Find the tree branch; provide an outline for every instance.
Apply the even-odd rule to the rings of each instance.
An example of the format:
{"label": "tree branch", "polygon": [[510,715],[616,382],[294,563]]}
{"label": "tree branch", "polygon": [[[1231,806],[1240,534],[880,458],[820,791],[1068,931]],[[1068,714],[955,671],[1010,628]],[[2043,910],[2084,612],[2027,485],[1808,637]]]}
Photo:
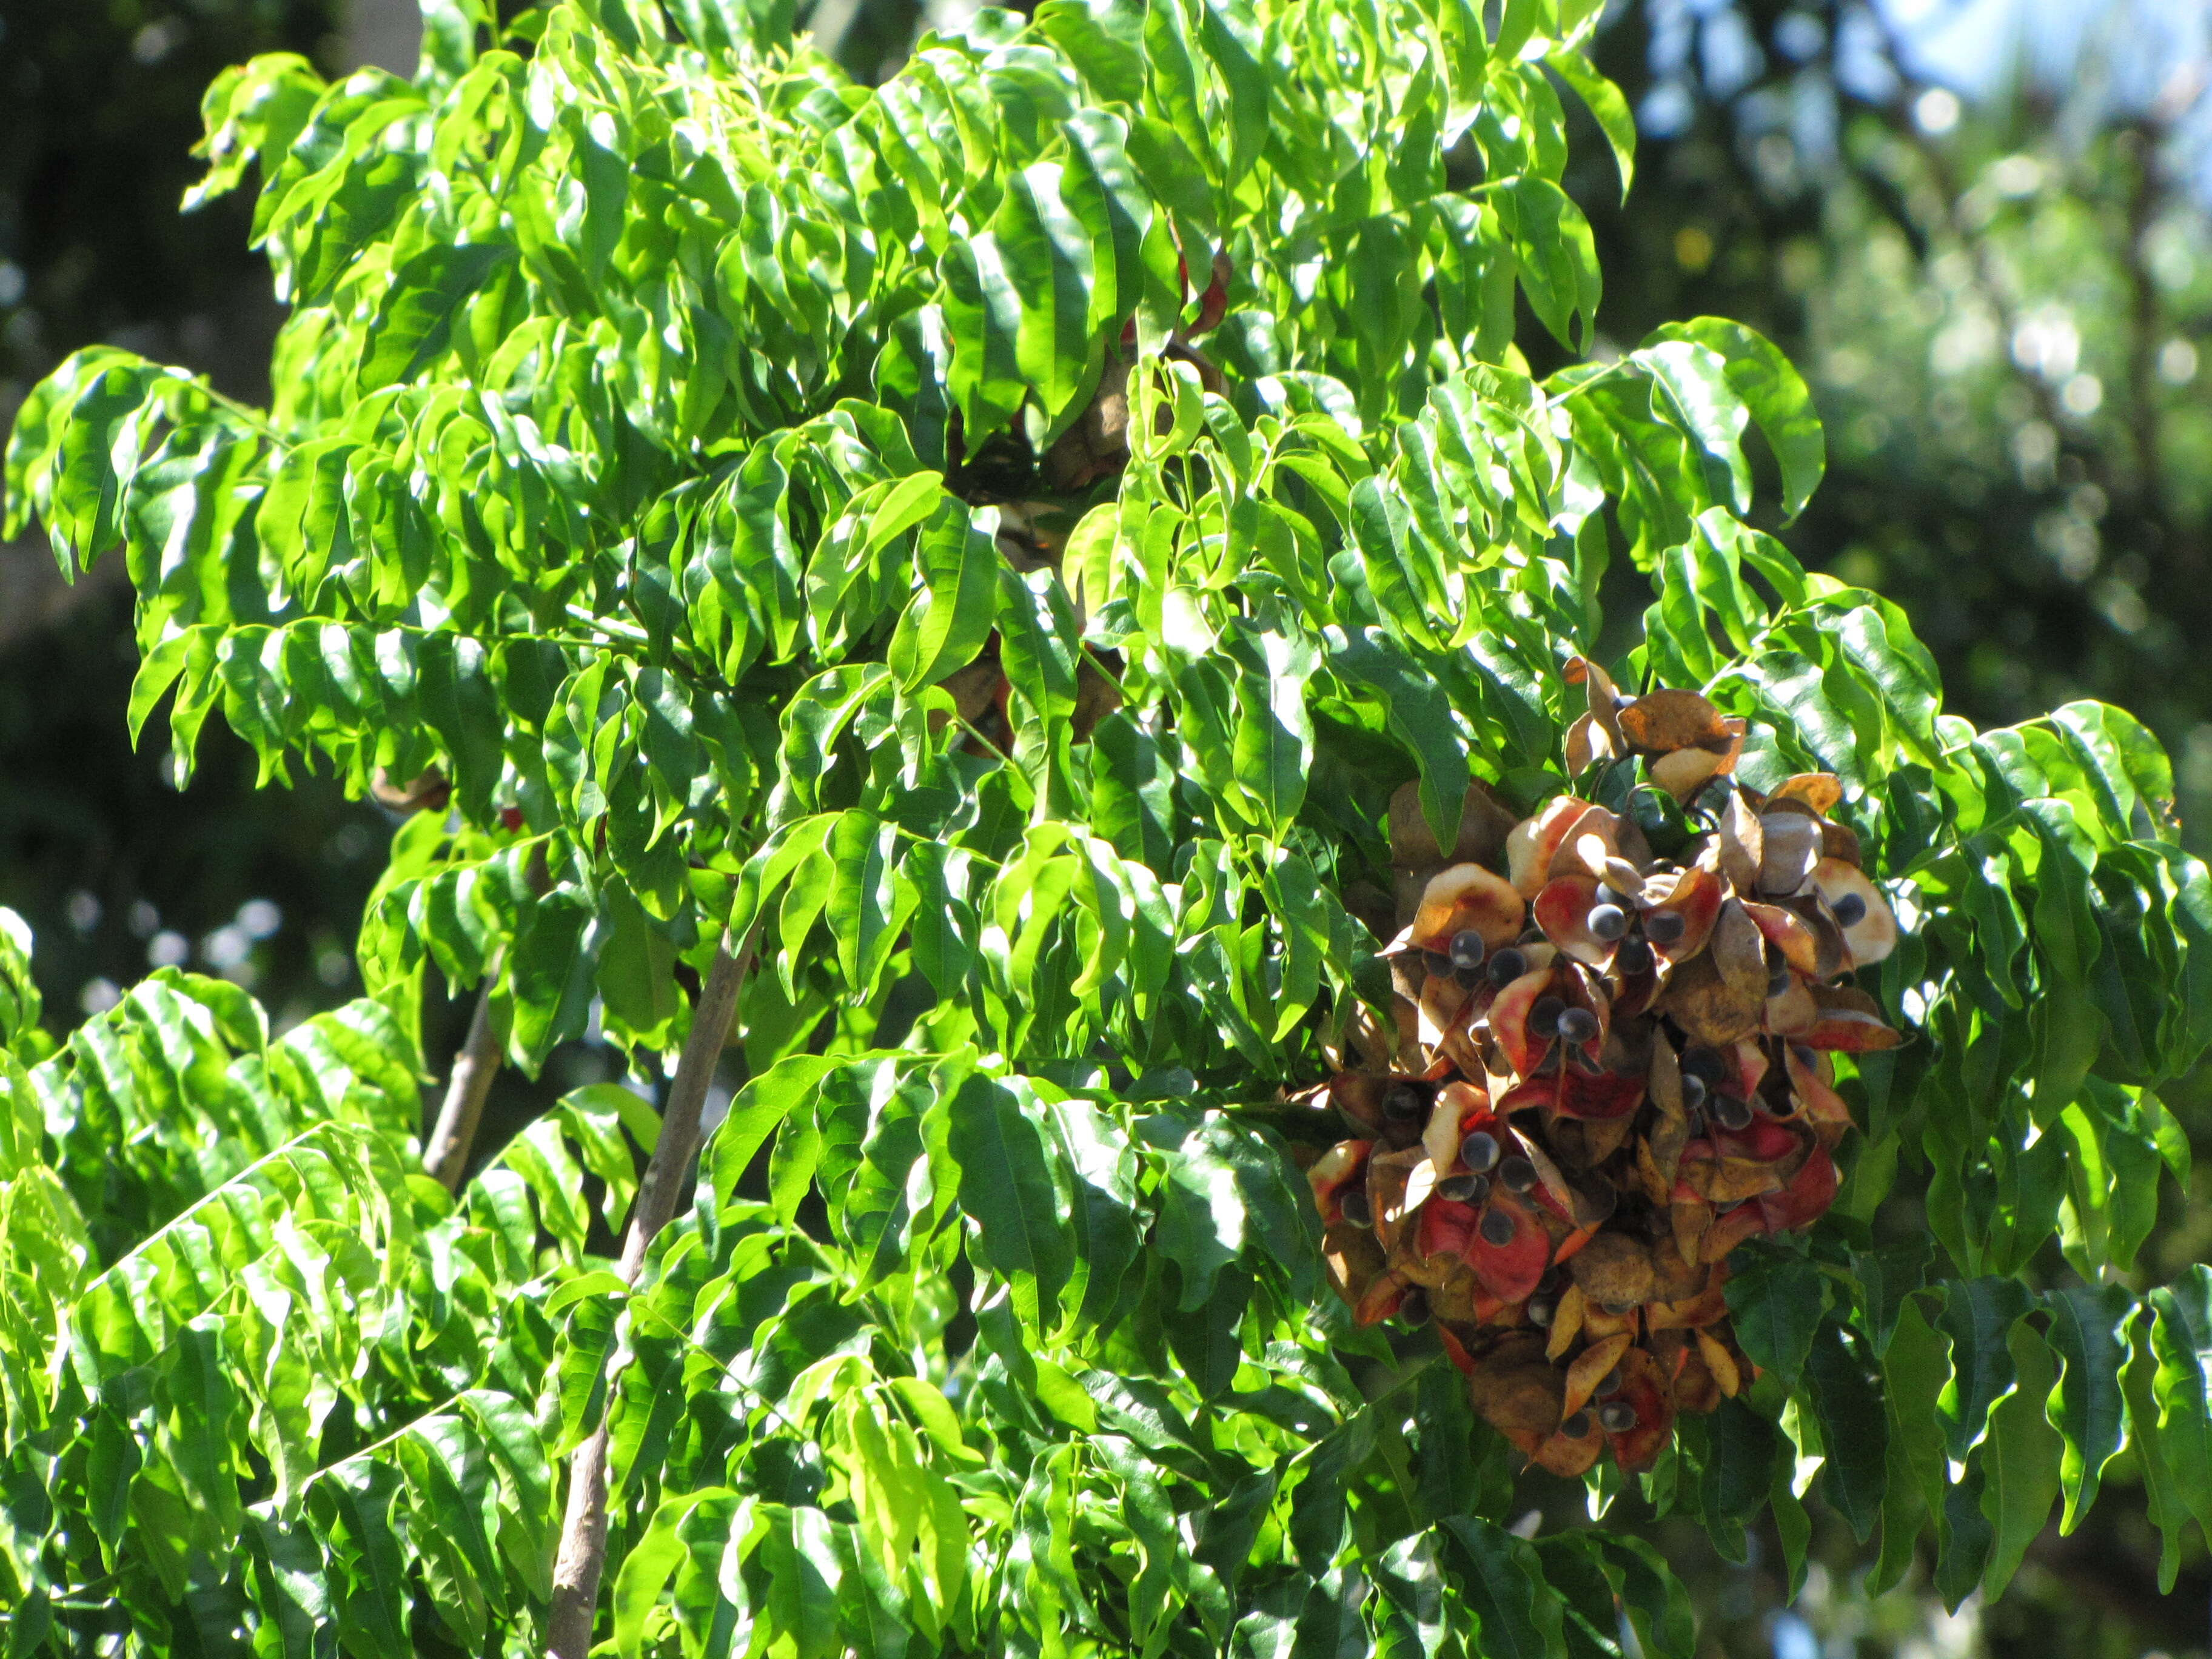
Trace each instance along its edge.
{"label": "tree branch", "polygon": [[[734,954],[719,948],[694,1008],[691,1026],[672,1083],[659,1134],[636,1196],[618,1272],[626,1283],[635,1283],[653,1239],[674,1215],[698,1137],[700,1121],[709,1085],[731,1029],[742,986],[754,957],[755,933]],[[605,1420],[573,1455],[567,1508],[554,1575],[554,1589],[544,1648],[549,1659],[586,1659],[606,1549],[606,1481],[611,1430]]]}
{"label": "tree branch", "polygon": [[502,960],[496,954],[487,966],[465,1043],[455,1057],[442,1107],[426,1147],[424,1161],[428,1172],[450,1192],[459,1192],[489,1091],[500,1063],[500,1043],[492,1028],[490,1004]]}

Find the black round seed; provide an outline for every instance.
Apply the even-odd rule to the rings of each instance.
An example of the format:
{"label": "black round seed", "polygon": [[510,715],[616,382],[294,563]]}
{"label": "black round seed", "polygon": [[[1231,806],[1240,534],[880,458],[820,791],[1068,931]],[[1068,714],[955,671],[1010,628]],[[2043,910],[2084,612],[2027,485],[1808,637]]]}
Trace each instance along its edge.
{"label": "black round seed", "polygon": [[1790,1045],[1790,1052],[1802,1065],[1809,1068],[1816,1066],[1818,1059],[1817,1052],[1807,1044],[1796,1043]]}
{"label": "black round seed", "polygon": [[1786,962],[1778,962],[1771,967],[1766,981],[1766,994],[1771,998],[1784,994],[1790,988],[1792,981],[1791,971]]}
{"label": "black round seed", "polygon": [[1455,970],[1452,976],[1455,982],[1463,989],[1471,991],[1486,982],[1486,975],[1480,968],[1469,969],[1462,968]]}
{"label": "black round seed", "polygon": [[1637,1420],[1636,1411],[1626,1401],[1607,1401],[1598,1407],[1597,1416],[1600,1425],[1609,1432],[1616,1434],[1625,1432],[1634,1425]]}
{"label": "black round seed", "polygon": [[1495,1167],[1501,1154],[1500,1144],[1495,1136],[1486,1131],[1477,1131],[1465,1137],[1461,1145],[1461,1158],[1468,1170],[1480,1173],[1486,1173]]}
{"label": "black round seed", "polygon": [[1556,1305],[1550,1297],[1537,1296],[1530,1298],[1527,1304],[1525,1311],[1530,1322],[1540,1328],[1548,1328],[1553,1322],[1556,1314]]}
{"label": "black round seed", "polygon": [[1644,918],[1644,929],[1646,937],[1654,944],[1663,946],[1678,942],[1686,931],[1686,920],[1680,911],[1662,908],[1652,912]]}
{"label": "black round seed", "polygon": [[1371,1226],[1374,1219],[1372,1206],[1369,1194],[1363,1188],[1354,1188],[1344,1193],[1339,1200],[1340,1214],[1345,1222],[1358,1227]]}
{"label": "black round seed", "polygon": [[1686,1109],[1693,1111],[1703,1105],[1707,1097],[1707,1086],[1702,1079],[1692,1073],[1685,1073],[1680,1079],[1682,1102]]}
{"label": "black round seed", "polygon": [[1564,1437],[1573,1439],[1579,1439],[1585,1437],[1590,1432],[1591,1424],[1589,1414],[1585,1411],[1577,1411],[1561,1422],[1559,1432]]}
{"label": "black round seed", "polygon": [[1565,1269],[1555,1265],[1547,1268],[1540,1277],[1537,1285],[1538,1292],[1555,1296],[1565,1285],[1568,1276]]}
{"label": "black round seed", "polygon": [[1856,893],[1846,893],[1835,902],[1831,908],[1838,923],[1846,928],[1855,926],[1865,917],[1868,907],[1863,896]]}
{"label": "black round seed", "polygon": [[1440,1181],[1436,1189],[1438,1195],[1451,1201],[1478,1206],[1486,1200],[1490,1187],[1489,1178],[1482,1175],[1462,1171]]}
{"label": "black round seed", "polygon": [[1626,893],[1608,884],[1601,884],[1596,891],[1595,902],[1617,906],[1626,909],[1632,907],[1633,901],[1632,895]]}
{"label": "black round seed", "polygon": [[1424,1115],[1428,1103],[1422,1092],[1410,1084],[1399,1083],[1387,1091],[1382,1097],[1382,1107],[1384,1116],[1394,1121],[1405,1121]]}
{"label": "black round seed", "polygon": [[1472,927],[1455,933],[1449,940],[1449,953],[1453,966],[1464,969],[1476,969],[1481,965],[1487,953],[1486,944],[1480,933]]}
{"label": "black round seed", "polygon": [[1510,946],[1493,953],[1488,959],[1487,971],[1492,982],[1503,986],[1527,973],[1528,967],[1526,955],[1517,948]]}
{"label": "black round seed", "polygon": [[1623,1316],[1632,1311],[1638,1304],[1632,1301],[1608,1301],[1601,1302],[1600,1306],[1604,1314],[1616,1317]]}
{"label": "black round seed", "polygon": [[1626,975],[1640,975],[1650,968],[1653,957],[1650,947],[1642,939],[1632,937],[1622,939],[1619,946],[1614,959],[1614,965],[1619,971]]}
{"label": "black round seed", "polygon": [[1479,1228],[1480,1236],[1486,1243],[1496,1248],[1504,1248],[1512,1242],[1516,1231],[1514,1218],[1504,1210],[1492,1209],[1486,1212]]}
{"label": "black round seed", "polygon": [[1424,1291],[1417,1287],[1408,1291],[1401,1302],[1398,1310],[1398,1316],[1407,1324],[1417,1326],[1426,1323],[1431,1315],[1428,1297]]}
{"label": "black round seed", "polygon": [[1565,1010],[1557,1019],[1558,1036],[1568,1042],[1575,1044],[1586,1043],[1597,1036],[1600,1028],[1600,1023],[1596,1015],[1588,1008],[1572,1007]]}
{"label": "black round seed", "polygon": [[1728,1075],[1728,1066],[1719,1054],[1707,1049],[1686,1054],[1681,1060],[1680,1069],[1686,1079],[1695,1076],[1710,1090],[1717,1086]]}
{"label": "black round seed", "polygon": [[1742,1130],[1752,1120],[1752,1109],[1747,1103],[1732,1097],[1722,1096],[1715,1098],[1711,1109],[1711,1115],[1723,1128],[1732,1132]]}
{"label": "black round seed", "polygon": [[1516,1154],[1504,1158],[1498,1168],[1498,1177],[1510,1189],[1517,1193],[1528,1193],[1537,1185],[1539,1178],[1534,1164],[1528,1158]]}
{"label": "black round seed", "polygon": [[1449,953],[1425,950],[1421,954],[1425,972],[1431,976],[1441,977],[1450,975],[1453,971],[1454,964]]}
{"label": "black round seed", "polygon": [[1595,1392],[1600,1398],[1607,1398],[1619,1392],[1624,1385],[1624,1376],[1620,1367],[1617,1365],[1597,1383]]}
{"label": "black round seed", "polygon": [[1628,931],[1629,920],[1626,911],[1617,904],[1601,903],[1593,907],[1584,919],[1588,930],[1599,939],[1609,941],[1620,939]]}
{"label": "black round seed", "polygon": [[1528,1009],[1526,1020],[1527,1030],[1531,1036],[1547,1037],[1554,1034],[1565,1005],[1560,997],[1548,994],[1536,999]]}

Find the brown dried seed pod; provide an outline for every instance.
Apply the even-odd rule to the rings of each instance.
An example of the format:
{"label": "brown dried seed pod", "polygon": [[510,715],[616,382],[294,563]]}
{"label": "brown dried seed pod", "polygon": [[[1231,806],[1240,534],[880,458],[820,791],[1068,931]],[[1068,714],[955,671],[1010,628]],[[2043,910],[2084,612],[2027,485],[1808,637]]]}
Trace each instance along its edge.
{"label": "brown dried seed pod", "polygon": [[1601,1231],[1567,1262],[1569,1272],[1587,1298],[1600,1304],[1637,1306],[1649,1299],[1656,1281],[1650,1252],[1643,1243],[1624,1233]]}

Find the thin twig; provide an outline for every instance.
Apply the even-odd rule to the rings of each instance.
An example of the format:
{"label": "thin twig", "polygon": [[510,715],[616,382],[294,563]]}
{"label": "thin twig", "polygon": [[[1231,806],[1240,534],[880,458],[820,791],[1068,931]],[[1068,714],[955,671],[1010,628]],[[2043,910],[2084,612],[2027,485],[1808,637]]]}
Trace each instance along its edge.
{"label": "thin twig", "polygon": [[427,1170],[450,1192],[459,1192],[489,1089],[500,1064],[500,1043],[491,1024],[491,1003],[502,959],[496,953],[487,968],[464,1045],[455,1056],[441,1112],[428,1143],[424,1160]]}
{"label": "thin twig", "polygon": [[[734,956],[719,948],[698,997],[655,1146],[637,1193],[618,1272],[625,1283],[635,1284],[652,1241],[677,1210],[685,1175],[697,1143],[699,1124],[709,1085],[731,1030],[738,998],[755,953],[757,924]],[[611,1425],[605,1420],[572,1455],[568,1497],[556,1567],[545,1646],[548,1659],[585,1659],[589,1651],[606,1546],[606,1485]]]}

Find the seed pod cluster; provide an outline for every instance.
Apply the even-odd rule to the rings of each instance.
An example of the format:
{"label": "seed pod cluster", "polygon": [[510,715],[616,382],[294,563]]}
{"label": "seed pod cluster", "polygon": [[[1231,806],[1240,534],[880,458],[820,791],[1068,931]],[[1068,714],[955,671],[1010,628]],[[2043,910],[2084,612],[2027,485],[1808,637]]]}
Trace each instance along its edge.
{"label": "seed pod cluster", "polygon": [[1838,1185],[1832,1152],[1851,1120],[1833,1085],[1832,1054],[1888,1048],[1902,1040],[1847,976],[1888,955],[1898,933],[1891,906],[1863,871],[1856,836],[1827,817],[1842,796],[1832,775],[1796,775],[1762,794],[1733,778],[1746,728],[1691,691],[1621,697],[1595,665],[1576,660],[1568,673],[1589,690],[1589,710],[1566,735],[1571,767],[1626,763],[1637,782],[1688,809],[1691,834],[1671,858],[1656,857],[1634,817],[1567,794],[1516,823],[1480,788],[1469,791],[1454,847],[1439,846],[1408,787],[1392,804],[1392,846],[1405,927],[1389,947],[1399,1022],[1378,1045],[1389,1063],[1340,1073],[1327,1091],[1354,1133],[1310,1166],[1330,1280],[1361,1322],[1433,1322],[1448,1354],[1469,1377],[1476,1410],[1537,1463],[1574,1476],[1608,1453],[1626,1470],[1646,1468],[1670,1439],[1675,1413],[1708,1411],[1754,1374],[1731,1331],[1723,1288],[1731,1250],[1743,1240],[1806,1227],[1831,1204]]}

